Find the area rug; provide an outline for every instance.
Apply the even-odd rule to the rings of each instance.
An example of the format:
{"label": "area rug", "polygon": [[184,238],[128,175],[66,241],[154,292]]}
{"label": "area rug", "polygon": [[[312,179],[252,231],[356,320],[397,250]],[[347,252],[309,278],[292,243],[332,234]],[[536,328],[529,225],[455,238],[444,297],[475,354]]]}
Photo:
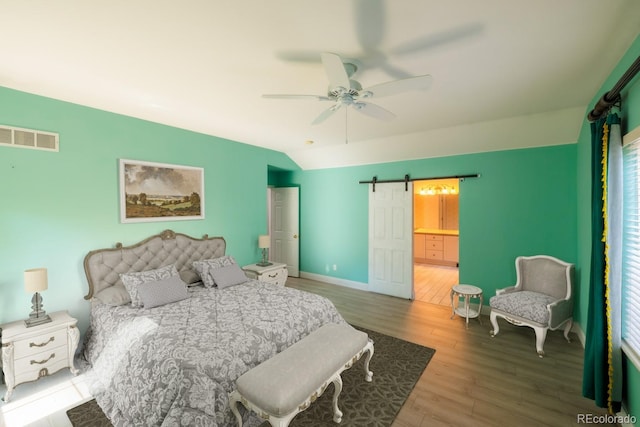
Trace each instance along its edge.
{"label": "area rug", "polygon": [[[342,373],[343,387],[339,400],[339,407],[343,414],[341,426],[356,426],[389,427],[392,423],[434,354],[435,350],[363,328],[357,328],[366,331],[374,342],[374,355],[370,363],[370,369],[373,373],[373,382],[367,383],[364,379],[364,357],[351,368]],[[320,398],[309,408],[295,417],[289,426],[296,427],[312,426],[317,427],[334,427],[332,406],[333,388],[331,383]],[[75,427],[109,427],[112,425],[102,412],[94,399],[67,411],[71,424]],[[259,427],[270,427],[269,423],[265,422]]]}

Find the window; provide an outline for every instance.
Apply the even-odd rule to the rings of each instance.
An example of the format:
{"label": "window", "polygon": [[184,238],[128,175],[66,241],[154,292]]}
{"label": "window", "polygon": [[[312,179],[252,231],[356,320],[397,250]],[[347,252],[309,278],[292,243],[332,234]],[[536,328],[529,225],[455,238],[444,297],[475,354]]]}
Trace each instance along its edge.
{"label": "window", "polygon": [[623,209],[623,257],[622,298],[622,329],[623,349],[635,366],[640,370],[640,127],[624,136],[623,157],[624,190]]}

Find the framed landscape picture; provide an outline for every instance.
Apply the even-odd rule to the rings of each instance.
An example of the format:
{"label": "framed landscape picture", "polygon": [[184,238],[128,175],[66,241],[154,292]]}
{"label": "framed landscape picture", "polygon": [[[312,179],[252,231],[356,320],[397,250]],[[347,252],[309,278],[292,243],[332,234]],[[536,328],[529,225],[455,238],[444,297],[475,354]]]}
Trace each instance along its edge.
{"label": "framed landscape picture", "polygon": [[120,207],[121,223],[135,222],[166,221],[204,219],[204,168],[120,159]]}

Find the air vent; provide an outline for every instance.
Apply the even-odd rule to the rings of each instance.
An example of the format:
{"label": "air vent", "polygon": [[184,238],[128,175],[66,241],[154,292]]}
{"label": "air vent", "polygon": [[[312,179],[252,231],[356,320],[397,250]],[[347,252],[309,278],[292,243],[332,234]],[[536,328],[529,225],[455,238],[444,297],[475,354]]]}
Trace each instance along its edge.
{"label": "air vent", "polygon": [[36,149],[50,151],[59,151],[59,135],[55,133],[5,126],[0,124],[0,146],[9,146]]}

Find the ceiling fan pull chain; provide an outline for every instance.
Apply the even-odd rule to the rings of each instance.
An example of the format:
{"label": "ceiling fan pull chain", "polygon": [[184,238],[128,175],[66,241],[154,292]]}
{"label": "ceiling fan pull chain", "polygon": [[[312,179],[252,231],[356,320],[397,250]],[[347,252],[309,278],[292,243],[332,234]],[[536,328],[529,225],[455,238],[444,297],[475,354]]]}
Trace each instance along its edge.
{"label": "ceiling fan pull chain", "polygon": [[348,144],[348,108],[346,108],[344,109],[345,113],[345,144]]}

